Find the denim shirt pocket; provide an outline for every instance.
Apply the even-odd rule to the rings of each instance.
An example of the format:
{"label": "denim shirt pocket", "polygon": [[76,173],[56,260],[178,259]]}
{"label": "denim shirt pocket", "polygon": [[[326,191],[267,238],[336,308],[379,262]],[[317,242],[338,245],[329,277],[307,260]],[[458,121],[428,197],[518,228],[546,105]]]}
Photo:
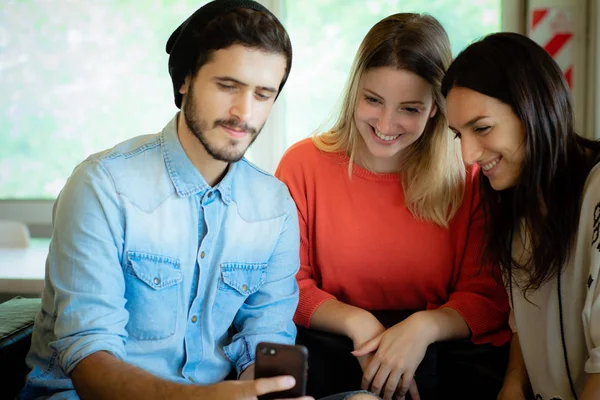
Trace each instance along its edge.
{"label": "denim shirt pocket", "polygon": [[267,263],[237,263],[221,263],[221,275],[214,306],[214,315],[219,317],[217,319],[217,334],[221,333],[228,329],[235,316],[245,301],[247,297],[259,290],[266,280],[266,275]]}
{"label": "denim shirt pocket", "polygon": [[131,336],[139,340],[156,340],[168,338],[175,333],[179,311],[178,306],[182,277],[179,260],[168,257],[135,251],[128,251],[127,256],[127,264],[125,270],[125,277],[126,289],[125,296],[127,300],[125,307],[129,313],[129,319],[126,329]]}

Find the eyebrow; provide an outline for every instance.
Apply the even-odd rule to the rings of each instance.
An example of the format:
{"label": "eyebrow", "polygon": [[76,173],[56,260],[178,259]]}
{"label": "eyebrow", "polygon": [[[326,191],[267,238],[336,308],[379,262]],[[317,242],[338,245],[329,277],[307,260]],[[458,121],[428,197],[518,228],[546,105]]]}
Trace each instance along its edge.
{"label": "eyebrow", "polygon": [[[489,117],[485,115],[481,115],[473,118],[463,125],[462,128],[466,128],[472,126],[480,120],[486,118],[488,118]],[[455,128],[451,126],[448,127],[452,130],[456,130],[456,128]]]}
{"label": "eyebrow", "polygon": [[[218,76],[213,78],[213,80],[218,81],[226,81],[235,83],[241,86],[246,87],[249,85],[232,77],[226,76]],[[257,87],[258,90],[262,90],[273,93],[274,94],[278,92],[278,90],[272,87],[260,86]]]}
{"label": "eyebrow", "polygon": [[[418,105],[425,105],[423,101],[417,100],[413,100],[415,101],[407,101],[401,102],[398,104],[403,105],[407,105],[411,104]],[[381,99],[383,99],[383,97],[378,94],[370,89],[364,88],[364,91],[369,93]]]}

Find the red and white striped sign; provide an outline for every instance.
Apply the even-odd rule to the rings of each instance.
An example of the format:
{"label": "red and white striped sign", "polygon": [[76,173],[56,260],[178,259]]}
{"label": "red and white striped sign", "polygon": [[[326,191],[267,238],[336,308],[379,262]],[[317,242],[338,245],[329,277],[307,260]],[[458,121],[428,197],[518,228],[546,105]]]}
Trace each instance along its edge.
{"label": "red and white striped sign", "polygon": [[570,89],[572,86],[574,41],[573,36],[573,13],[569,7],[547,7],[545,8],[536,8],[532,9],[530,14],[529,37],[544,48],[554,59],[564,73]]}

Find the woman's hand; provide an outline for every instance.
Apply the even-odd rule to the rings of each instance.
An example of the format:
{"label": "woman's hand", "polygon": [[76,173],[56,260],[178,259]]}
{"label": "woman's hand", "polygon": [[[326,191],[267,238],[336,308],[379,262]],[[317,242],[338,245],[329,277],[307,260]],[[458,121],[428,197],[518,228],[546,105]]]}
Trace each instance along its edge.
{"label": "woman's hand", "polygon": [[376,352],[363,370],[362,389],[369,390],[378,395],[383,395],[384,400],[391,399],[395,396],[402,398],[410,391],[412,399],[419,398],[416,392],[416,385],[413,380],[414,374],[425,354],[427,347],[435,341],[428,322],[429,315],[425,311],[414,314],[375,337],[353,352],[356,357],[363,357],[369,353]]}
{"label": "woman's hand", "polygon": [[[350,333],[349,336],[353,343],[354,350],[358,350],[371,340],[375,338],[382,333],[385,332],[385,327],[371,314],[365,311],[365,313],[362,317],[359,323],[356,323]],[[357,356],[358,361],[362,369],[363,373],[375,354],[375,350],[361,356]]]}
{"label": "woman's hand", "polygon": [[349,329],[348,336],[352,340],[355,350],[365,345],[369,341],[373,339],[385,331],[385,327],[381,324],[377,318],[367,311],[361,310],[360,315],[357,314],[356,319],[351,325]]}

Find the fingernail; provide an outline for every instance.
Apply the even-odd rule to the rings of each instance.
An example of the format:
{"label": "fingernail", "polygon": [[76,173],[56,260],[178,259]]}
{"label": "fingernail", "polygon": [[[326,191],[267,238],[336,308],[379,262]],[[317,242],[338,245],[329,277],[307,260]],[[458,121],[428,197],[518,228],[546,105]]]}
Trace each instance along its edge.
{"label": "fingernail", "polygon": [[295,383],[295,379],[293,377],[289,376],[287,376],[286,378],[285,376],[284,383],[286,385],[294,385]]}

